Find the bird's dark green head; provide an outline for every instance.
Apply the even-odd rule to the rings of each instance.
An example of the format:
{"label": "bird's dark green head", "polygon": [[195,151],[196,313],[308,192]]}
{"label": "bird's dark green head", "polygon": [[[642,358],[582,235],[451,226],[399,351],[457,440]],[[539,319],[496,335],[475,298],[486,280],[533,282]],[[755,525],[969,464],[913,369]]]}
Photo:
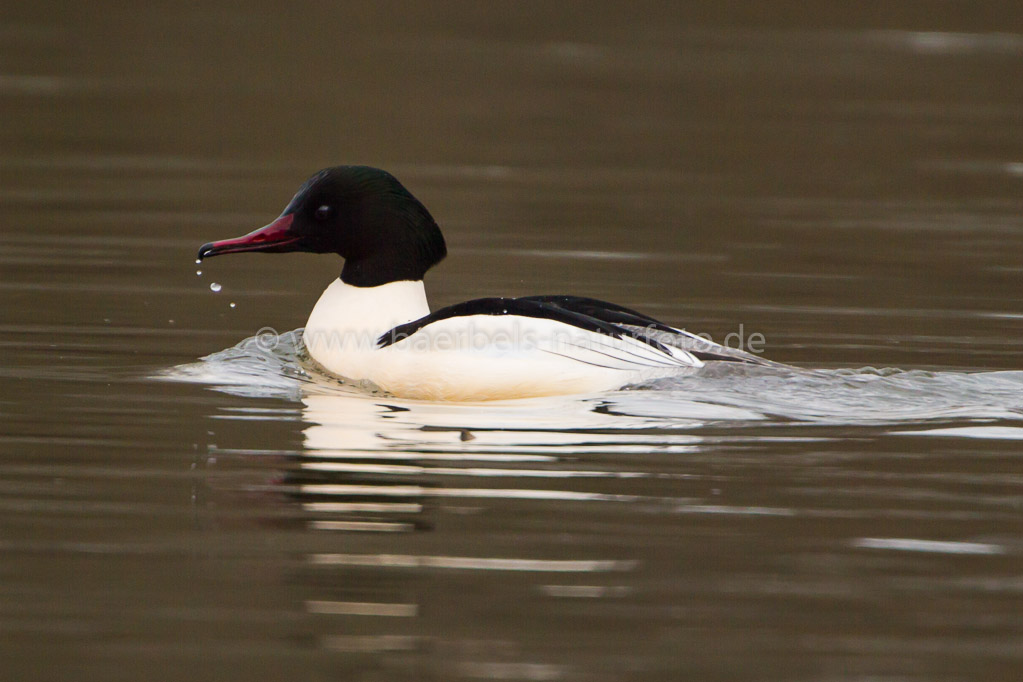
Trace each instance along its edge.
{"label": "bird's dark green head", "polygon": [[366,166],[337,166],[317,172],[303,184],[279,217],[267,226],[239,238],[205,244],[199,249],[198,259],[231,253],[302,251],[316,253],[335,253],[346,259],[340,279],[355,286],[376,286],[393,281],[421,280],[427,270],[446,257],[446,245],[439,228],[427,209],[389,172]]}

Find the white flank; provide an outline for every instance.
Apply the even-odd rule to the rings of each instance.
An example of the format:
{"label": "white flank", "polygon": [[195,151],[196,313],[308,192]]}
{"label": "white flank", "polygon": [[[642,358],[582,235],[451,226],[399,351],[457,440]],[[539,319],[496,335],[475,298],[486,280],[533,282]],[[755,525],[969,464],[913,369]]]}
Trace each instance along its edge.
{"label": "white flank", "polygon": [[406,338],[380,349],[376,340],[391,329],[430,314],[422,282],[394,282],[371,288],[354,287],[337,280],[326,289],[314,308],[305,329],[304,342],[313,358],[329,371],[351,380],[367,381],[395,395],[409,398],[463,401],[505,399],[603,391],[679,372],[682,368],[702,366],[701,362],[683,350],[669,349],[668,354],[629,337],[618,339],[550,319],[508,315],[472,315],[445,319],[430,324]]}

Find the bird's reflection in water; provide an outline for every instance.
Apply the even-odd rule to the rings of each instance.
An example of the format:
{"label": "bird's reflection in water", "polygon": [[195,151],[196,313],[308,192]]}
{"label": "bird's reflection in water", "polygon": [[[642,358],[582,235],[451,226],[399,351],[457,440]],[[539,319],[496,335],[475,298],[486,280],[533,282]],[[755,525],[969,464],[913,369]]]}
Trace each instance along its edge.
{"label": "bird's reflection in water", "polygon": [[[260,556],[287,569],[290,617],[300,608],[321,653],[392,679],[622,679],[635,662],[675,659],[681,645],[696,656],[714,640],[713,628],[691,638],[706,623],[730,623],[737,612],[768,622],[791,605],[790,595],[807,595],[845,613],[861,583],[847,579],[863,566],[862,550],[1002,554],[1007,550],[993,541],[941,541],[948,517],[987,519],[985,508],[956,509],[973,499],[935,488],[930,475],[894,474],[875,444],[888,435],[1017,438],[1009,424],[978,422],[1018,417],[1019,373],[883,372],[872,370],[789,374],[719,372],[646,390],[482,404],[412,402],[359,393],[301,374],[279,373],[277,384],[263,380],[277,356],[254,361],[244,347],[178,371],[187,380],[200,380],[246,400],[217,417],[237,420],[230,441],[247,474],[265,479],[268,467],[284,470],[271,487],[286,503],[257,509],[230,506],[248,522],[273,516],[288,519],[281,534],[257,532],[259,546],[281,548]],[[294,434],[295,421],[302,422],[299,448],[257,451],[266,435],[239,427],[256,418]],[[861,485],[871,477],[887,480],[902,475],[900,494]],[[684,621],[696,625],[676,640],[661,637]],[[842,541],[819,529],[829,519],[841,525]],[[286,407],[253,406],[252,399],[288,400]],[[876,534],[877,518],[904,528]],[[632,658],[623,657],[619,633],[626,632]],[[888,439],[889,457],[904,456]],[[890,508],[877,508],[877,494],[883,494]],[[921,499],[934,501],[934,509],[920,509]]]}
{"label": "bird's reflection in water", "polygon": [[560,541],[559,516],[579,517],[578,506],[603,507],[589,522],[615,517],[614,507],[626,504],[663,504],[666,500],[643,494],[643,479],[666,476],[643,466],[645,455],[693,452],[702,439],[684,431],[701,423],[691,417],[670,422],[660,415],[642,416],[643,395],[621,394],[617,402],[606,397],[534,399],[503,403],[468,405],[413,402],[334,393],[303,396],[304,447],[297,452],[281,484],[301,507],[308,532],[332,535],[305,556],[300,582],[313,589],[303,606],[316,622],[322,647],[348,654],[386,653],[390,665],[405,655],[432,669],[470,677],[502,675],[528,679],[557,679],[565,671],[552,662],[535,660],[514,638],[515,628],[481,629],[481,609],[514,621],[540,617],[549,600],[618,599],[630,593],[629,576],[641,563],[630,551],[604,543],[596,547]]}
{"label": "bird's reflection in water", "polygon": [[[430,524],[409,520],[423,516],[426,507],[448,501],[500,499],[593,502],[635,501],[636,495],[593,491],[577,484],[579,479],[620,479],[647,477],[651,472],[624,470],[601,458],[609,454],[645,453],[655,446],[660,452],[690,452],[701,439],[693,434],[666,434],[664,417],[656,418],[660,433],[644,435],[635,431],[647,425],[642,418],[615,411],[614,404],[602,399],[555,398],[469,406],[448,404],[380,401],[360,396],[310,395],[304,398],[303,418],[310,424],[304,431],[304,449],[298,457],[298,468],[289,479],[305,510],[316,516],[310,524],[317,529],[389,532],[410,531]],[[695,426],[698,422],[690,418],[678,421],[677,426]]]}

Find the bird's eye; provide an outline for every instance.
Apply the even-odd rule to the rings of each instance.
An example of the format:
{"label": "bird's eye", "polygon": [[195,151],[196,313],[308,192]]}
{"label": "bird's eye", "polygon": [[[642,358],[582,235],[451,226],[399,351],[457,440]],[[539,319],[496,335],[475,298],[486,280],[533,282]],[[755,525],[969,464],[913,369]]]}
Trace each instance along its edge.
{"label": "bird's eye", "polygon": [[328,219],[332,216],[333,212],[333,208],[328,205],[321,205],[315,210],[314,215],[315,219],[319,221],[324,221]]}

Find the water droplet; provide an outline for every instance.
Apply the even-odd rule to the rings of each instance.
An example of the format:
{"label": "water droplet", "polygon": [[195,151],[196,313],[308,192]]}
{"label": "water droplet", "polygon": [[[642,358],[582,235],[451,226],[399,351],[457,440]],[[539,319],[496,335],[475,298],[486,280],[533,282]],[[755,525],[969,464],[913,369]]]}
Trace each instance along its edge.
{"label": "water droplet", "polygon": [[202,275],[202,271],[200,270],[196,270],[196,274],[197,276],[201,276]]}
{"label": "water droplet", "polygon": [[217,292],[221,291],[222,287],[222,285],[218,283],[214,282],[210,284],[210,288],[212,292]]}
{"label": "water droplet", "polygon": [[236,307],[236,303],[234,302],[232,302],[228,305],[232,308],[234,308]]}
{"label": "water droplet", "polygon": [[201,259],[196,259],[195,262],[196,264],[200,264],[202,262]]}

